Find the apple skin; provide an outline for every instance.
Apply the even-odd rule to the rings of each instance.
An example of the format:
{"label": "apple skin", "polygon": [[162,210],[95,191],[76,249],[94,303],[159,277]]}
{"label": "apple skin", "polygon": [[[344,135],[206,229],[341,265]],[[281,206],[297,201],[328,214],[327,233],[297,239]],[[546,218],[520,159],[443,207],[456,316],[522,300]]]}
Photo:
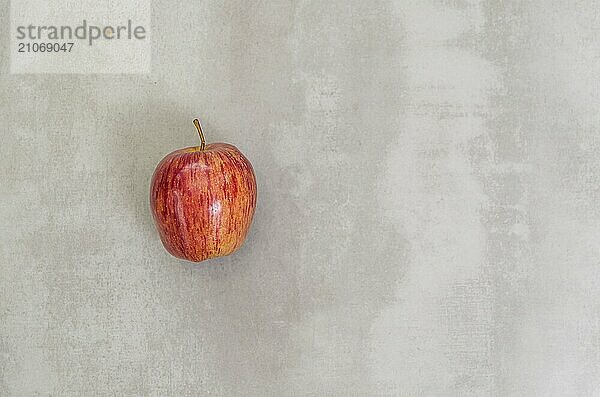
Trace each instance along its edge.
{"label": "apple skin", "polygon": [[231,254],[239,248],[244,241],[251,224],[256,204],[257,189],[255,175],[251,164],[243,154],[234,146],[222,143],[215,143],[200,147],[193,147],[177,150],[167,155],[158,165],[154,173],[151,184],[150,199],[152,214],[163,244],[167,251],[176,257],[195,262]]}

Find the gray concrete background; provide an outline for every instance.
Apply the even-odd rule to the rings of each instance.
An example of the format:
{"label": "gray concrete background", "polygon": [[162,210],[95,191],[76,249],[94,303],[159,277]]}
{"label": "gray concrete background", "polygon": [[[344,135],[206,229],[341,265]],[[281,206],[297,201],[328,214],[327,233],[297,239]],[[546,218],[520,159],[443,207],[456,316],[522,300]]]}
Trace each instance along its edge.
{"label": "gray concrete background", "polygon": [[[153,2],[153,73],[149,75],[8,75],[8,2],[1,0],[0,123],[3,127],[0,151],[0,395],[22,395],[348,395],[455,396],[591,396],[600,394],[600,139],[600,10],[596,1],[374,1]],[[259,185],[259,200],[255,221],[245,246],[231,257],[195,265],[173,259],[162,248],[148,212],[148,186],[155,164],[172,149],[197,144],[191,118],[202,117],[209,140],[235,143],[254,163]]]}

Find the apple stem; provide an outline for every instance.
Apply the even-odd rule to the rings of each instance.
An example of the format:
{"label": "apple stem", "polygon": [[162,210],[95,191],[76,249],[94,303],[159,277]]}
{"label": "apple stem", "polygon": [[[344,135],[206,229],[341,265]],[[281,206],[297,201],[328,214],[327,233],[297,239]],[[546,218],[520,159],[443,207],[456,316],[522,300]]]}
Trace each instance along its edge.
{"label": "apple stem", "polygon": [[205,148],[205,140],[201,125],[199,120],[197,118],[193,120],[193,122],[197,130],[201,141],[200,150],[204,150]]}

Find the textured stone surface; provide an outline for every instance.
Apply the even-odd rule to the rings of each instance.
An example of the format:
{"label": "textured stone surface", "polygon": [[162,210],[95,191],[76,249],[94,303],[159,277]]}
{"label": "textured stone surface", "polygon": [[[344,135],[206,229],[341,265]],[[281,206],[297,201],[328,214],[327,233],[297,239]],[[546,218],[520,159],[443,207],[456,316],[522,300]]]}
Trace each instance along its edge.
{"label": "textured stone surface", "polygon": [[[249,395],[438,395],[583,396],[600,394],[600,214],[599,199],[600,29],[597,5],[594,1],[366,1],[179,2],[153,1],[153,72],[149,75],[9,75],[7,56],[0,57],[0,124],[3,128],[0,150],[0,395],[184,394]],[[149,214],[148,187],[155,164],[169,151],[197,143],[191,118],[201,116],[209,141],[233,142],[253,161],[260,196],[254,223],[246,245],[236,255],[194,266],[172,258],[162,248]],[[7,2],[0,9],[2,53],[9,53]]]}

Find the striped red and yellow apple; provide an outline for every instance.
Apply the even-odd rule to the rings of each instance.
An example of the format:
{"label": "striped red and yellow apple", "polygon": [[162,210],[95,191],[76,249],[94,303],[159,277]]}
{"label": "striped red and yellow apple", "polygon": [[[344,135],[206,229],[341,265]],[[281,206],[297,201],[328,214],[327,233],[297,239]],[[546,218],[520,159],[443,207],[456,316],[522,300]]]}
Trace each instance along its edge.
{"label": "striped red and yellow apple", "polygon": [[249,161],[235,146],[224,143],[206,144],[200,123],[196,118],[194,122],[200,136],[201,145],[177,150],[163,158],[156,168],[151,183],[150,200],[153,217],[162,242],[167,251],[176,257],[190,261],[197,262],[230,254],[237,250],[243,243],[250,227],[255,209],[257,193],[256,181],[252,165]]}

